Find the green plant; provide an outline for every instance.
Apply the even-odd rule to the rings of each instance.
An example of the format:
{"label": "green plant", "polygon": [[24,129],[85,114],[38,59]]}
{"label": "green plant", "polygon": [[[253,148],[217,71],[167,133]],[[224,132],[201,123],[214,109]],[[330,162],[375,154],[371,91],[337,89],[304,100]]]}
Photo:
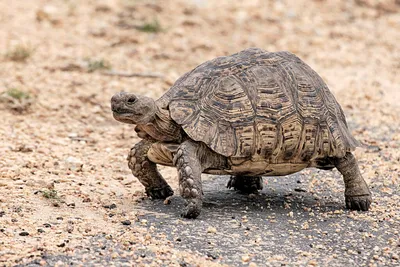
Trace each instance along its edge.
{"label": "green plant", "polygon": [[4,93],[10,97],[17,100],[30,99],[31,97],[29,93],[22,91],[16,88],[10,88]]}
{"label": "green plant", "polygon": [[10,60],[18,62],[24,62],[31,56],[34,51],[31,47],[27,45],[19,44],[14,47],[9,51],[5,54],[5,57]]}
{"label": "green plant", "polygon": [[156,19],[155,18],[152,22],[148,22],[143,24],[144,25],[136,26],[136,29],[143,32],[154,33],[161,32],[163,30],[158,20]]}
{"label": "green plant", "polygon": [[42,192],[43,197],[50,199],[59,199],[59,197],[57,191],[53,189],[48,189],[50,190],[46,190]]}
{"label": "green plant", "polygon": [[99,60],[92,60],[88,59],[86,60],[88,64],[87,69],[88,67],[88,72],[93,72],[99,70],[106,70],[111,69],[111,64],[107,61],[103,59]]}

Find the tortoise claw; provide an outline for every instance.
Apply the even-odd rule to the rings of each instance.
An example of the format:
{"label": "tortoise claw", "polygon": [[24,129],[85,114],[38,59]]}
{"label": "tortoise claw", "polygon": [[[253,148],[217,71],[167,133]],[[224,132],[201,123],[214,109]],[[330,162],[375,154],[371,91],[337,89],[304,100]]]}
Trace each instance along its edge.
{"label": "tortoise claw", "polygon": [[146,188],[146,194],[153,199],[165,199],[168,197],[173,195],[174,193],[174,192],[170,186],[168,185],[162,188]]}
{"label": "tortoise claw", "polygon": [[194,199],[196,198],[188,200],[185,208],[182,214],[181,215],[182,217],[190,219],[194,219],[198,217],[200,214],[202,205],[202,201],[199,199]]}
{"label": "tortoise claw", "polygon": [[345,197],[346,201],[346,208],[348,209],[362,211],[368,211],[372,201],[372,199],[370,195],[364,195],[362,196],[347,196]]}

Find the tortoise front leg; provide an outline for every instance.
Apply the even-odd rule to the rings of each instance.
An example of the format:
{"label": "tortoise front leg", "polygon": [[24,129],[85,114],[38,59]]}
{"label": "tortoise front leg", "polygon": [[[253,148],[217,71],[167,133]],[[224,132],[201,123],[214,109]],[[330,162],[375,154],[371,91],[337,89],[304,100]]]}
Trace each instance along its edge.
{"label": "tortoise front leg", "polygon": [[147,195],[154,199],[164,199],[168,197],[168,196],[172,196],[174,192],[158,171],[155,163],[149,160],[147,155],[148,151],[153,143],[147,140],[142,140],[133,147],[130,152],[127,158],[129,167],[132,171],[133,175],[144,185]]}
{"label": "tortoise front leg", "polygon": [[174,157],[173,163],[176,167],[178,171],[180,193],[182,197],[186,199],[186,205],[185,209],[182,214],[183,217],[188,218],[194,218],[198,217],[201,211],[202,205],[202,200],[203,194],[201,180],[201,174],[204,169],[200,160],[199,154],[199,150],[200,146],[196,143],[192,141],[186,141],[181,144]]}
{"label": "tortoise front leg", "polygon": [[335,159],[335,166],[343,176],[344,181],[345,185],[345,194],[346,208],[354,210],[358,210],[367,211],[369,208],[372,201],[371,194],[368,187],[359,170],[357,162],[355,158],[352,153],[348,152],[343,158],[339,158]]}

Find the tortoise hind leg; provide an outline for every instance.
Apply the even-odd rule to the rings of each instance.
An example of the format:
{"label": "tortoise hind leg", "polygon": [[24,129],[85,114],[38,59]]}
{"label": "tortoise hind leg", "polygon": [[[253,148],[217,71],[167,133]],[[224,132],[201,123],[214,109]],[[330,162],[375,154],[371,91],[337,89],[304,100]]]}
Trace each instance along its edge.
{"label": "tortoise hind leg", "polygon": [[348,152],[343,158],[336,158],[334,161],[336,167],[343,176],[344,181],[345,185],[345,194],[346,208],[354,210],[358,210],[367,211],[369,208],[372,201],[371,194],[368,187],[359,170],[357,162],[355,158],[352,153]]}
{"label": "tortoise hind leg", "polygon": [[241,192],[247,194],[255,193],[263,189],[263,180],[261,176],[251,176],[237,175],[235,176],[231,176],[229,181],[227,185],[227,188],[233,188],[233,189]]}
{"label": "tortoise hind leg", "polygon": [[152,142],[146,140],[142,140],[133,147],[130,152],[127,158],[129,167],[132,171],[133,175],[144,185],[146,192],[148,196],[154,199],[164,199],[168,197],[168,196],[172,196],[174,192],[158,171],[155,163],[149,160],[147,155],[149,150],[153,144]]}

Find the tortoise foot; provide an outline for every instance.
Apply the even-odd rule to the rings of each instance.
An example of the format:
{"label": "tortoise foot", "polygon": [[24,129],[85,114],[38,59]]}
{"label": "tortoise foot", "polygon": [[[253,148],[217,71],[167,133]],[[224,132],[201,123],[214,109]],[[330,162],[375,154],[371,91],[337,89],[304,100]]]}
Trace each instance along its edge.
{"label": "tortoise foot", "polygon": [[261,176],[252,177],[250,176],[231,176],[229,182],[228,180],[227,188],[233,188],[233,189],[241,192],[246,194],[257,193],[258,191],[263,189],[263,180]]}
{"label": "tortoise foot", "polygon": [[146,188],[146,194],[153,199],[165,199],[168,197],[173,195],[174,193],[174,192],[170,186],[168,185],[161,188]]}
{"label": "tortoise foot", "polygon": [[182,217],[190,219],[194,219],[198,217],[200,215],[202,206],[202,201],[199,199],[189,199],[191,200],[187,200],[187,203],[185,208],[182,214],[181,215]]}
{"label": "tortoise foot", "polygon": [[362,211],[368,211],[372,201],[371,195],[369,193],[368,195],[354,196],[345,196],[346,206],[347,209]]}

